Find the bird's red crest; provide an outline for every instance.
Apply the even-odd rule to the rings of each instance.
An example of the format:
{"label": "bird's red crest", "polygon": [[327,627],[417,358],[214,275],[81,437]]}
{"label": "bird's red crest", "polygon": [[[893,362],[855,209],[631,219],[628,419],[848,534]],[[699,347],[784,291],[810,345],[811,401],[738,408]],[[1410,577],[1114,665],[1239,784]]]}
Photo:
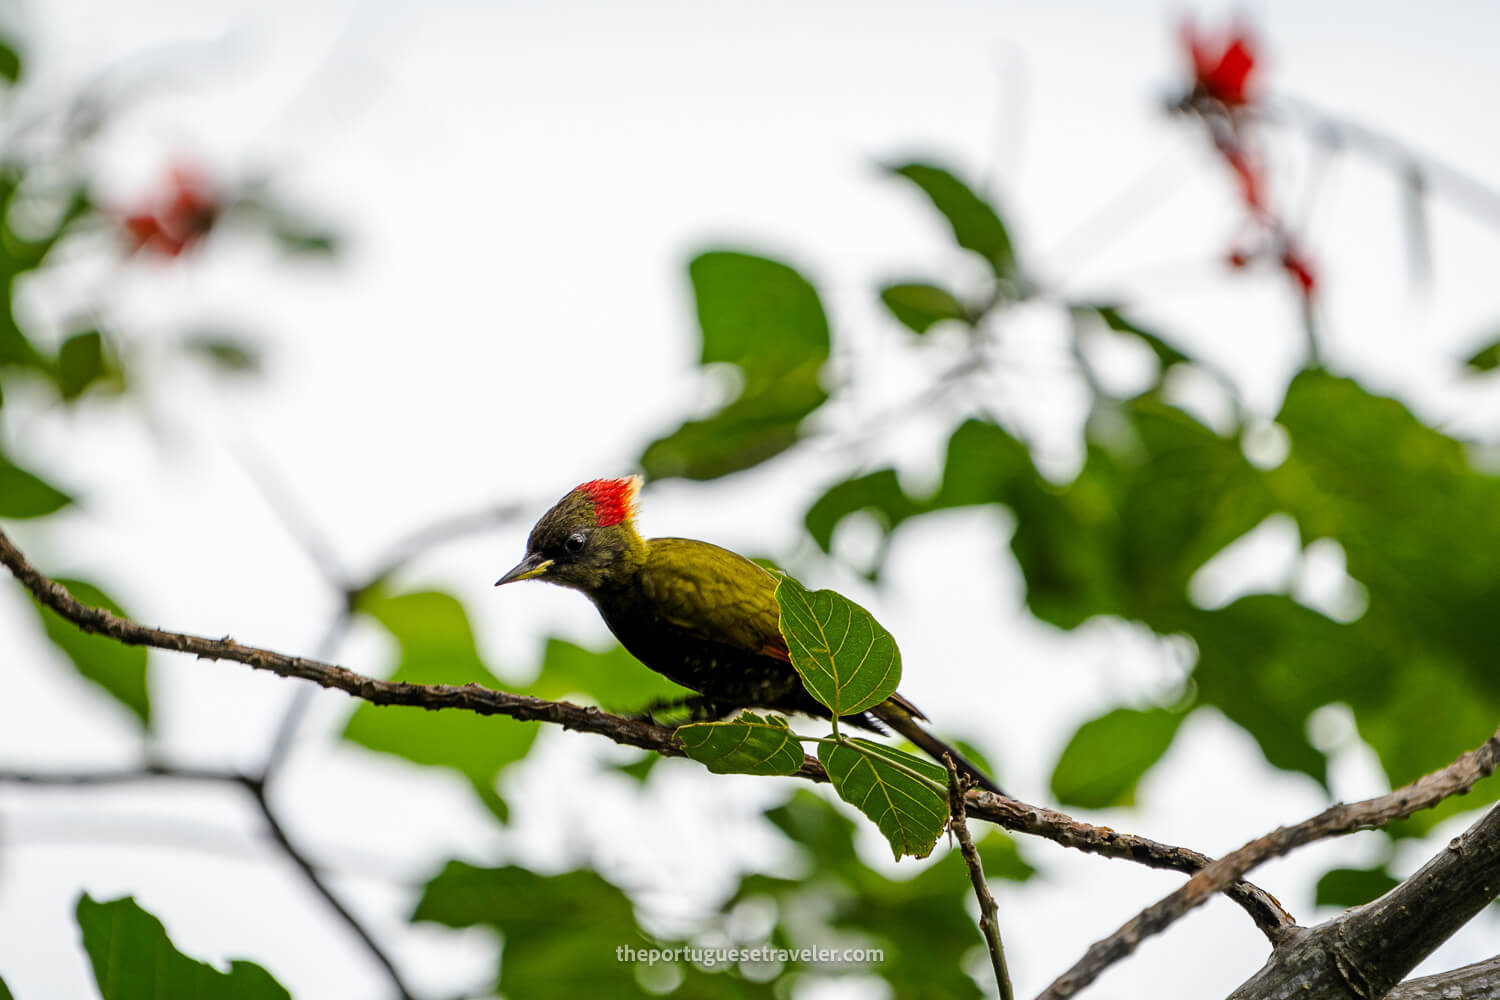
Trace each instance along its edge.
{"label": "bird's red crest", "polygon": [[637,497],[642,481],[640,476],[631,476],[623,479],[595,480],[579,485],[578,490],[586,494],[594,505],[596,527],[607,527],[633,520],[637,512]]}

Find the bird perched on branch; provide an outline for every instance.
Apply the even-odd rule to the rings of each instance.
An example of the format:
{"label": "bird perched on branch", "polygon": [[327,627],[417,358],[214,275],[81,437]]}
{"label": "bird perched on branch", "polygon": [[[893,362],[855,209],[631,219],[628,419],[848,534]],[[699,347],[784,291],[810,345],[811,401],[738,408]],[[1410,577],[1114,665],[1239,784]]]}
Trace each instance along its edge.
{"label": "bird perched on branch", "polygon": [[[830,712],[807,691],[793,666],[780,629],[775,577],[753,561],[708,542],[678,538],[643,539],[634,526],[640,477],[633,478],[591,481],[576,487],[545,513],[531,530],[524,559],[497,581],[496,586],[533,578],[578,590],[590,598],[625,649],[652,670],[699,694],[685,702],[698,718],[721,718],[745,707],[829,717]],[[898,693],[868,711],[839,719],[841,723],[881,733],[883,722],[941,762],[944,753],[979,786],[1000,793],[993,780],[917,723],[927,717]]]}

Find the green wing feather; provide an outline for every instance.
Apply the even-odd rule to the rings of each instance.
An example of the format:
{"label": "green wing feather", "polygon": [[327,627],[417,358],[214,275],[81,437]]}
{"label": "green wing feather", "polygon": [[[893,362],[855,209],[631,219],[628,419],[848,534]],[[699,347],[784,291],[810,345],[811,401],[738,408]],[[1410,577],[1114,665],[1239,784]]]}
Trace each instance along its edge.
{"label": "green wing feather", "polygon": [[775,596],[776,578],[753,562],[733,552],[707,542],[677,538],[650,539],[646,570],[639,576],[651,606],[665,620],[697,636],[786,661],[786,646],[778,628],[779,611]]}

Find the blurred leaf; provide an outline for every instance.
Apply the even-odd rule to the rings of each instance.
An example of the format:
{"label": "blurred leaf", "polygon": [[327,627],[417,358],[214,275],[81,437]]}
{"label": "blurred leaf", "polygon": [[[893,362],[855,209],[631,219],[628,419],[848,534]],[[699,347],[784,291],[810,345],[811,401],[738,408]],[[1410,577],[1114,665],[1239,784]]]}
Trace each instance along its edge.
{"label": "blurred leaf", "polygon": [[2,979],[0,979],[0,1000],[13,1000],[12,994]]}
{"label": "blurred leaf", "polygon": [[227,973],[186,956],[174,947],[160,921],[128,896],[112,901],[96,902],[86,892],[80,896],[76,909],[77,921],[103,1000],[291,1000],[290,995],[262,966],[243,960],[233,960]]}
{"label": "blurred leaf", "polygon": [[12,463],[0,452],[0,517],[20,519],[46,516],[71,503],[71,498],[30,473]]}
{"label": "blurred leaf", "polygon": [[[651,997],[637,982],[634,962],[618,959],[619,948],[643,949],[673,946],[653,940],[638,926],[630,900],[620,890],[589,869],[546,876],[520,867],[480,868],[452,860],[424,889],[411,920],[432,921],[454,928],[488,926],[503,934],[504,948],[495,990],[509,997],[579,996],[584,997]],[[709,974],[690,968],[683,970],[688,979],[672,994],[686,996],[771,996],[770,986],[746,982],[729,970]]]}
{"label": "blurred leaf", "polygon": [[309,228],[284,218],[278,222],[272,233],[283,250],[289,254],[300,255],[333,256],[339,251],[339,238],[331,231]]}
{"label": "blurred leaf", "polygon": [[1006,278],[1015,276],[1016,264],[1007,229],[994,209],[948,170],[917,162],[891,168],[891,172],[908,179],[918,186],[950,224],[956,241],[960,246],[975,252],[984,258],[998,277]]}
{"label": "blurred leaf", "polygon": [[[1353,709],[1361,736],[1375,749],[1393,785],[1407,783],[1488,738],[1500,713],[1500,677],[1493,668],[1493,651],[1500,642],[1500,622],[1492,613],[1500,594],[1500,577],[1491,553],[1500,552],[1500,479],[1472,467],[1464,444],[1420,423],[1400,402],[1372,395],[1352,381],[1321,373],[1303,373],[1293,382],[1277,421],[1287,431],[1291,449],[1285,462],[1267,474],[1281,506],[1296,517],[1306,539],[1333,538],[1343,548],[1348,574],[1365,588],[1369,607],[1355,622],[1337,627],[1342,647],[1325,650],[1336,658],[1315,667],[1317,675],[1338,681],[1318,691],[1328,700],[1344,700]],[[1428,828],[1443,817],[1493,799],[1500,790],[1482,784],[1465,802],[1449,802],[1411,818],[1401,830]]]}
{"label": "blurred leaf", "polygon": [[[362,702],[352,714],[342,737],[378,752],[391,754],[422,765],[450,768],[467,778],[482,801],[502,822],[507,818],[508,808],[495,790],[496,778],[505,767],[524,758],[536,736],[536,724],[464,712],[432,712],[417,707],[383,706]],[[375,593],[364,596],[359,609],[373,617],[391,633],[400,646],[400,661],[391,679],[398,682],[425,684],[476,684],[493,689],[504,687],[479,657],[467,616],[457,599],[443,593],[425,592],[391,596]]]}
{"label": "blurred leaf", "polygon": [[806,513],[804,524],[810,535],[824,552],[831,552],[833,535],[839,523],[853,513],[865,511],[874,515],[888,535],[901,522],[922,512],[926,508],[906,496],[893,469],[883,469],[835,485],[821,496]]}
{"label": "blurred leaf", "polygon": [[1009,881],[1022,882],[1027,881],[1037,874],[1037,870],[1021,857],[1014,838],[996,831],[982,836],[976,844],[987,879],[1001,878]]}
{"label": "blurred leaf", "polygon": [[95,329],[73,335],[63,342],[59,350],[57,362],[57,383],[59,392],[64,400],[75,400],[92,384],[108,375],[101,334]]}
{"label": "blurred leaf", "polygon": [[1484,347],[1471,356],[1465,363],[1468,367],[1481,372],[1488,372],[1500,367],[1500,339]]}
{"label": "blurred leaf", "polygon": [[678,430],[648,446],[640,462],[649,478],[681,477],[706,480],[751,467],[784,451],[798,440],[801,421],[828,398],[818,378],[831,346],[827,320],[815,289],[794,270],[778,262],[741,253],[711,251],[694,259],[689,266],[702,336],[701,363],[737,365],[744,380],[740,394],[711,417],[684,423]]}
{"label": "blurred leaf", "polygon": [[675,732],[689,757],[704,764],[711,772],[724,774],[793,775],[802,767],[804,755],[797,735],[791,732],[785,719],[777,715],[760,716],[746,710],[735,721],[712,723],[695,723],[678,727]]}
{"label": "blurred leaf", "polygon": [[660,754],[653,752],[644,752],[636,759],[627,763],[611,764],[610,768],[635,780],[644,783],[648,778],[651,772],[663,758]]}
{"label": "blurred leaf", "polygon": [[930,284],[915,283],[885,285],[880,294],[883,302],[899,322],[918,334],[926,333],[933,325],[945,320],[956,320],[968,324],[972,322],[969,312],[957,298],[945,290]]}
{"label": "blurred leaf", "polygon": [[778,626],[787,644],[792,666],[796,669],[808,691],[838,717],[857,714],[883,702],[895,691],[901,676],[900,653],[892,636],[865,609],[832,590],[808,591],[790,576],[781,578],[774,592],[780,612]]}
{"label": "blurred leaf", "polygon": [[1095,314],[1112,330],[1134,335],[1145,343],[1157,358],[1160,369],[1163,373],[1173,365],[1189,361],[1188,357],[1172,346],[1158,334],[1143,327],[1122,315],[1117,308],[1110,306],[1079,307],[1081,311]]}
{"label": "blurred leaf", "polygon": [[1060,804],[1096,809],[1133,804],[1136,786],[1147,770],[1158,761],[1170,745],[1183,718],[1181,714],[1159,709],[1141,710],[1118,708],[1085,723],[1075,732],[1054,768],[1051,783],[1052,793]]}
{"label": "blurred leaf", "polygon": [[873,820],[890,844],[896,860],[907,854],[921,859],[930,854],[948,819],[946,795],[941,789],[947,778],[945,770],[933,763],[865,739],[819,743],[818,754],[838,795]]}
{"label": "blurred leaf", "polygon": [[1388,872],[1384,866],[1368,869],[1338,868],[1328,871],[1318,880],[1315,901],[1317,906],[1335,906],[1341,909],[1347,909],[1373,901],[1398,885],[1399,881]]}
{"label": "blurred leaf", "polygon": [[181,343],[181,349],[186,353],[207,361],[224,373],[233,374],[256,374],[262,369],[262,361],[257,348],[249,341],[229,335],[211,332],[192,335]]}
{"label": "blurred leaf", "polygon": [[13,85],[18,82],[22,71],[22,60],[16,48],[6,40],[0,39],[0,78],[9,84]]}
{"label": "blurred leaf", "polygon": [[[147,679],[148,653],[146,647],[127,645],[108,637],[84,632],[49,609],[33,602],[48,638],[74,664],[80,675],[97,685],[134,713],[143,726],[150,724],[150,703]],[[130,617],[120,606],[92,584],[77,579],[57,578],[59,582],[84,604],[106,609],[121,617]]]}
{"label": "blurred leaf", "polygon": [[536,697],[554,700],[581,695],[612,711],[637,712],[653,701],[671,701],[694,694],[690,690],[674,683],[646,667],[616,643],[602,651],[594,651],[559,638],[550,638],[546,643],[541,671],[531,684],[511,690]]}
{"label": "blurred leaf", "polygon": [[[783,947],[825,946],[836,940],[848,946],[851,934],[884,950],[884,962],[868,970],[888,982],[892,994],[906,1000],[951,1000],[986,996],[964,970],[981,946],[968,910],[971,894],[964,864],[957,850],[950,850],[911,878],[891,879],[865,865],[854,850],[854,824],[835,806],[811,791],[800,789],[787,801],[764,815],[808,856],[805,878],[783,878],[761,875],[746,875],[728,905],[753,897],[775,899],[780,916],[770,938]],[[1012,837],[975,826],[978,849],[988,878],[1025,880],[1035,873],[1018,855]]]}

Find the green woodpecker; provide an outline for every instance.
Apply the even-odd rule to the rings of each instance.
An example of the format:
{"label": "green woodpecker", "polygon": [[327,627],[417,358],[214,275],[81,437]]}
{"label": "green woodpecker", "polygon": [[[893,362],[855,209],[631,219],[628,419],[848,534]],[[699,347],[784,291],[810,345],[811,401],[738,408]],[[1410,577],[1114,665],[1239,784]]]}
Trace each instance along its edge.
{"label": "green woodpecker", "polygon": [[[542,516],[531,531],[524,559],[497,581],[496,586],[533,578],[581,591],[590,598],[625,649],[651,669],[700,695],[689,702],[698,718],[721,718],[745,707],[829,717],[829,710],[808,693],[793,666],[780,629],[775,577],[753,561],[708,542],[678,538],[642,538],[634,526],[640,478],[589,481],[572,490]],[[842,718],[841,723],[879,732],[883,722],[940,761],[945,753],[982,788],[1001,792],[992,780],[916,722],[927,717],[897,693],[867,712]]]}

